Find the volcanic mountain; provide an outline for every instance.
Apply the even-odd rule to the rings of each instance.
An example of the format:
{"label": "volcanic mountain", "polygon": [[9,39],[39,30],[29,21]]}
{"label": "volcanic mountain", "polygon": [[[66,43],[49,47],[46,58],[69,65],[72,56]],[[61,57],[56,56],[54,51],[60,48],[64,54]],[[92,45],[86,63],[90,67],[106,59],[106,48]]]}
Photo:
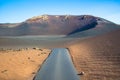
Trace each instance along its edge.
{"label": "volcanic mountain", "polygon": [[76,36],[81,35],[78,33],[84,32],[81,34],[85,35],[87,31],[87,34],[94,34],[94,32],[98,32],[98,30],[100,34],[103,29],[104,32],[112,30],[119,28],[119,26],[118,25],[106,20],[102,18],[97,17],[89,15],[82,15],[78,16],[68,15],[43,15],[41,16],[36,16],[26,20],[27,21],[21,22],[23,23],[7,24],[0,24],[0,36],[16,36],[33,35],[63,35]]}

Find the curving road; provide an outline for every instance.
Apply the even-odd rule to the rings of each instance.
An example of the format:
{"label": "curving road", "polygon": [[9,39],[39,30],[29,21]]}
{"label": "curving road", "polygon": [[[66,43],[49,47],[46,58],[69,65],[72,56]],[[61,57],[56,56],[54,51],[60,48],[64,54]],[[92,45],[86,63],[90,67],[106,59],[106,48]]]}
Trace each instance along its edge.
{"label": "curving road", "polygon": [[69,50],[65,49],[59,48],[61,49],[53,49],[52,53],[50,55],[46,61],[44,63],[40,70],[40,72],[39,70],[35,77],[34,80],[80,80],[79,77],[80,76],[78,76],[73,64],[68,51]]}

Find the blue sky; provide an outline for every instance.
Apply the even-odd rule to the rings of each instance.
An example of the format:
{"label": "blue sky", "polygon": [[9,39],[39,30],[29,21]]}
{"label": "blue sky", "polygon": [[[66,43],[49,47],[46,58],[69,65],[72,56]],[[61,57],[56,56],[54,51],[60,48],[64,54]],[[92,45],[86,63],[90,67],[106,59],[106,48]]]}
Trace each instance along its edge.
{"label": "blue sky", "polygon": [[85,14],[92,15],[104,18],[114,22],[120,24],[120,0],[0,0],[0,23],[13,23],[25,21],[25,20],[34,16],[46,14],[55,15],[64,15],[68,14],[75,15],[81,15]]}

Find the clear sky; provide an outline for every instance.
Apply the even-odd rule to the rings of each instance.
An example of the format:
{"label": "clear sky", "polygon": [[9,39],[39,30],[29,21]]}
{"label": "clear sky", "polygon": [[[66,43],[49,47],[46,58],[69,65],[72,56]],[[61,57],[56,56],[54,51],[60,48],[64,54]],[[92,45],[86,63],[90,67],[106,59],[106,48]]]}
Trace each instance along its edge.
{"label": "clear sky", "polygon": [[43,15],[43,14],[56,15],[63,15],[67,14],[74,15],[81,15],[85,14],[92,15],[96,16],[101,17],[114,22],[120,24],[120,0],[0,0],[0,23],[13,23],[25,21],[25,20],[34,16]]}

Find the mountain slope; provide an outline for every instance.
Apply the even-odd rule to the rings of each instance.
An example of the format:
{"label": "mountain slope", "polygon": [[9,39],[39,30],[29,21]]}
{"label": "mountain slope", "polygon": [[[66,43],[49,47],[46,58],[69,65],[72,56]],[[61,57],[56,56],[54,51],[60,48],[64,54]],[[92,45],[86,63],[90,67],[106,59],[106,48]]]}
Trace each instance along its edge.
{"label": "mountain slope", "polygon": [[98,35],[99,35],[110,32],[116,30],[120,29],[120,26],[112,23],[97,23],[99,24],[95,26],[97,27],[90,29],[80,32],[73,34],[67,36],[70,37],[74,38],[72,37],[76,38],[75,37],[77,38],[78,36],[80,38],[85,37],[83,38],[88,37],[92,37]]}
{"label": "mountain slope", "polygon": [[82,72],[86,73],[84,74],[86,75],[80,76],[81,80],[119,80],[120,78],[120,47],[120,30],[116,30],[99,36],[93,37],[87,39],[81,40],[79,40],[69,47],[69,49],[70,49],[74,64],[75,64],[76,68],[80,74],[81,71]]}
{"label": "mountain slope", "polygon": [[37,16],[29,19],[23,22],[18,24],[13,27],[9,27],[9,24],[7,27],[3,25],[7,25],[5,24],[1,24],[0,27],[0,36],[16,36],[33,35],[72,35],[80,32],[83,31],[96,28],[96,26],[98,26],[102,24],[114,24],[116,26],[114,23],[108,21],[98,17],[96,17],[89,15],[74,16],[70,15],[44,15],[40,16]]}

